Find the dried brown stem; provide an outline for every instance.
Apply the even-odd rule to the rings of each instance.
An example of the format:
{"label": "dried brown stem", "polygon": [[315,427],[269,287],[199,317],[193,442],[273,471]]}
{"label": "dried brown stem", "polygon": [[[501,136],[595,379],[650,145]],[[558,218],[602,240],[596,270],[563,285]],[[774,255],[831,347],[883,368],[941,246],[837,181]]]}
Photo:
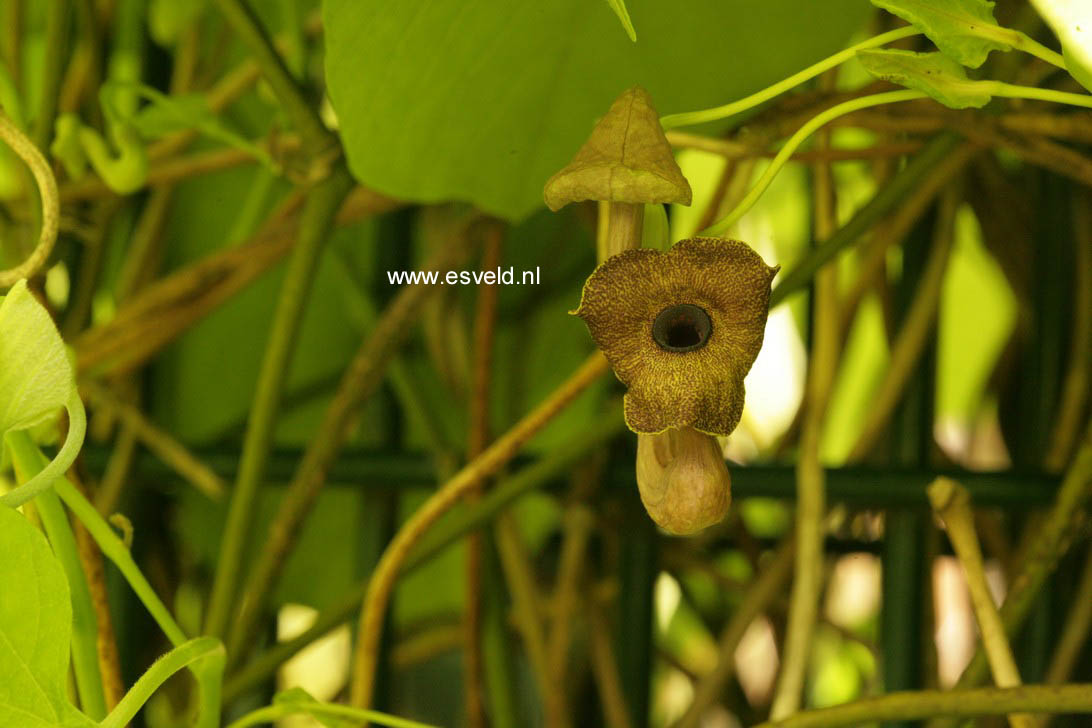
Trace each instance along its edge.
{"label": "dried brown stem", "polygon": [[592,670],[597,685],[604,714],[604,723],[611,728],[631,728],[630,714],[622,687],[615,653],[611,640],[612,631],[601,606],[589,599],[587,605],[590,630],[589,634]]}
{"label": "dried brown stem", "polygon": [[[482,591],[483,545],[481,533],[476,531],[467,537],[465,605],[463,627],[464,663],[464,675],[468,724],[473,728],[483,728],[488,724],[485,711],[484,665],[482,651]],[[483,283],[479,285],[474,325],[474,356],[469,421],[467,456],[471,461],[484,450],[489,440],[490,385],[492,378],[493,351],[496,327],[498,290],[497,284]],[[495,269],[500,265],[503,234],[500,224],[490,224],[483,244],[482,269],[487,271]],[[468,501],[480,498],[481,486],[468,494]]]}
{"label": "dried brown stem", "polygon": [[112,393],[109,389],[94,381],[87,380],[80,383],[81,392],[102,408],[110,411],[128,427],[136,438],[185,480],[207,496],[218,501],[226,491],[226,484],[213,470],[199,460],[181,443],[167,432],[156,425],[138,408],[123,401]]}
{"label": "dried brown stem", "polygon": [[[935,480],[927,490],[933,509],[946,525],[949,539],[962,566],[982,640],[996,684],[1000,687],[1015,687],[1022,683],[997,607],[993,601],[985,575],[980,545],[974,529],[974,517],[971,509],[969,492],[955,481],[943,477]],[[1030,715],[1014,713],[1008,717],[1013,728],[1035,728],[1036,722]]]}
{"label": "dried brown stem", "polygon": [[446,512],[470,490],[509,461],[524,444],[577,396],[608,370],[607,360],[597,351],[542,403],[439,489],[400,529],[383,554],[371,578],[360,619],[357,644],[354,652],[350,702],[360,708],[371,703],[381,627],[388,602],[402,564],[412,547],[437,519]]}

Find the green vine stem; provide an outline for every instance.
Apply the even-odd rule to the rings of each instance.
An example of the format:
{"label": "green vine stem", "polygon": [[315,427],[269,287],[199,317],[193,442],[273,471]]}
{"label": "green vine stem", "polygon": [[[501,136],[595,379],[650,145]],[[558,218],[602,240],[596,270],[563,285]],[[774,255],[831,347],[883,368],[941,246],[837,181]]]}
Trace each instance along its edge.
{"label": "green vine stem", "polygon": [[225,19],[247,47],[283,108],[302,135],[306,149],[312,158],[321,158],[327,150],[338,145],[336,137],[326,128],[318,114],[305,97],[253,12],[242,0],[218,0],[218,6]]}
{"label": "green vine stem", "polygon": [[1061,686],[1028,685],[1009,688],[987,688],[968,690],[895,692],[881,697],[862,700],[830,708],[802,712],[783,720],[763,723],[755,728],[833,728],[893,720],[920,720],[938,716],[969,717],[1006,714],[1016,712],[1057,713],[1092,713],[1092,684],[1070,684]]}
{"label": "green vine stem", "polygon": [[42,267],[49,257],[57,238],[60,216],[59,194],[56,181],[49,164],[37,147],[15,124],[0,106],[0,138],[28,165],[37,185],[42,206],[41,227],[37,245],[30,255],[18,266],[0,272],[0,288],[6,288],[23,278],[30,278]]}
{"label": "green vine stem", "polygon": [[24,504],[50,488],[65,473],[75,460],[83,443],[86,432],[86,414],[82,401],[74,388],[66,405],[69,421],[68,433],[61,448],[55,457],[39,472],[20,486],[0,497],[0,503],[14,508]]}
{"label": "green vine stem", "polygon": [[179,645],[158,659],[137,681],[105,719],[99,723],[99,728],[124,728],[134,719],[141,708],[164,682],[179,671],[188,667],[194,672],[210,675],[200,687],[203,696],[208,688],[214,688],[214,711],[203,710],[197,728],[216,728],[219,724],[219,680],[210,679],[222,671],[225,660],[225,653],[222,643],[215,638],[199,637]]}
{"label": "green vine stem", "polygon": [[226,728],[246,728],[264,723],[271,723],[277,719],[292,715],[304,714],[335,719],[348,719],[364,722],[370,722],[397,728],[435,728],[427,724],[401,718],[376,711],[354,708],[336,704],[287,702],[258,709],[229,724]]}
{"label": "green vine stem", "polygon": [[214,636],[222,636],[228,623],[236,594],[244,551],[251,527],[258,488],[263,479],[290,359],[294,351],[306,303],[314,278],[320,254],[337,211],[352,185],[347,171],[339,165],[333,174],[309,193],[299,224],[299,237],[289,262],[273,318],[271,334],[263,358],[243,446],[239,472],[233,491],[208,609],[205,632]]}
{"label": "green vine stem", "polygon": [[850,100],[836,105],[820,113],[808,121],[787,140],[759,179],[739,204],[726,216],[699,234],[703,236],[719,236],[725,233],[745,214],[750,210],[797,148],[817,130],[832,120],[856,111],[875,106],[924,98],[928,98],[925,93],[913,90],[899,90],[870,95]]}
{"label": "green vine stem", "polygon": [[[440,288],[424,284],[404,286],[384,310],[374,328],[358,348],[339,382],[337,390],[324,413],[320,426],[312,438],[282,499],[242,593],[238,615],[233,625],[228,646],[232,662],[241,657],[246,645],[251,644],[266,600],[295,544],[299,531],[326,483],[326,475],[348,436],[352,419],[361,406],[381,384],[387,365],[410,331],[423,303]],[[442,248],[431,256],[423,266],[431,270],[446,271],[457,265],[465,255],[472,236],[460,234],[460,240]]]}
{"label": "green vine stem", "polygon": [[[103,554],[113,562],[172,644],[177,648],[187,643],[187,637],[153,589],[133,559],[129,550],[84,495],[65,477],[55,478],[54,489],[58,496],[87,529]],[[188,665],[198,682],[200,699],[197,728],[215,728],[219,725],[220,697],[225,661],[223,649],[218,640],[207,639],[201,642],[207,646],[214,643],[219,653],[213,654],[207,649],[178,668],[168,672],[148,690],[148,695],[172,673]],[[127,702],[128,694],[107,718],[106,722],[125,705],[135,714],[143,700],[134,707]],[[44,462],[44,457],[28,439],[25,444],[35,451],[36,458],[27,461],[32,465],[36,462]],[[108,726],[123,726],[129,722],[127,718],[115,723],[103,722]],[[204,660],[197,660],[201,657],[209,657]]]}
{"label": "green vine stem", "polygon": [[67,56],[66,49],[71,10],[68,0],[49,0],[46,10],[46,19],[44,47],[50,51],[45,53],[41,71],[36,124],[33,130],[34,144],[39,148],[46,148],[53,134],[54,123],[58,106],[58,97],[63,78],[63,68]]}
{"label": "green vine stem", "polygon": [[[71,594],[73,623],[72,644],[72,668],[82,711],[95,720],[101,720],[107,712],[101,672],[99,667],[97,643],[98,637],[98,623],[89,588],[82,567],[77,544],[65,511],[55,492],[48,489],[38,495],[34,502],[53,551],[64,570]],[[36,448],[27,431],[14,431],[6,436],[18,479],[24,482],[46,466],[47,461]]]}
{"label": "green vine stem", "polygon": [[1036,57],[1057,68],[1064,70],[1068,70],[1064,57],[1060,54],[1042,45],[1021,31],[1014,31],[1016,35],[1016,41],[1012,44],[1015,49],[1020,50]]}
{"label": "green vine stem", "polygon": [[873,37],[843,50],[775,84],[747,97],[728,104],[705,110],[667,115],[661,118],[661,124],[665,129],[694,125],[727,118],[752,108],[793,88],[854,57],[858,51],[877,47],[902,39],[920,34],[919,30],[912,26],[906,26]]}
{"label": "green vine stem", "polygon": [[1015,85],[999,81],[980,81],[976,86],[980,84],[984,86],[985,90],[993,96],[1020,99],[1039,100],[1087,108],[1092,108],[1092,95],[1059,91],[1028,86]]}

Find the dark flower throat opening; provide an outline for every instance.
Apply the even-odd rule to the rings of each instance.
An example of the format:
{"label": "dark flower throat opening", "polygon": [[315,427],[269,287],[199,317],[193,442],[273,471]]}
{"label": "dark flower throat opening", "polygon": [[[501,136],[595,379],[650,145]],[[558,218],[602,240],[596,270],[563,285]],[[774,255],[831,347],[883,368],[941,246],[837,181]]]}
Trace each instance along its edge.
{"label": "dark flower throat opening", "polygon": [[680,353],[692,351],[702,348],[707,342],[711,334],[712,324],[707,312],[696,305],[688,304],[678,304],[664,309],[657,316],[653,324],[652,331],[653,338],[660,347],[667,351]]}

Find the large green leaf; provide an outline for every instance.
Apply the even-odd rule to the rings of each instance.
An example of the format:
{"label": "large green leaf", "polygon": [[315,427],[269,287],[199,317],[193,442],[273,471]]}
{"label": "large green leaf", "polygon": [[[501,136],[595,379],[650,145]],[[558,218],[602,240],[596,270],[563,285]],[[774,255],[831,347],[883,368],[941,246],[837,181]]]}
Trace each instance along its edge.
{"label": "large green leaf", "polygon": [[974,68],[980,67],[992,50],[1008,51],[1020,42],[1019,34],[1015,31],[997,25],[993,15],[994,2],[986,0],[872,0],[873,4],[886,10],[911,23],[927,35],[942,52],[966,66]]}
{"label": "large green leaf", "polygon": [[59,726],[91,726],[95,724],[68,702],[65,689],[71,628],[71,609],[68,584],[60,567],[43,535],[15,510],[0,505],[0,652],[0,725],[24,728],[55,728]]}
{"label": "large green leaf", "polygon": [[879,78],[921,91],[950,108],[982,108],[992,99],[985,83],[968,79],[962,65],[941,53],[917,53],[910,51],[884,49],[858,51],[857,56],[869,73]]}
{"label": "large green leaf", "polygon": [[414,201],[465,200],[507,218],[522,218],[542,203],[542,188],[547,178],[566,164],[619,93],[637,83],[649,90],[660,114],[706,108],[754,92],[841,48],[871,11],[864,0],[795,0],[689,0],[679,3],[631,0],[627,3],[634,25],[642,29],[639,42],[633,43],[617,29],[618,21],[605,1],[555,0],[548,2],[509,2],[505,0],[441,0],[429,3],[362,3],[351,0],[325,0],[326,77],[351,169],[359,180],[389,194]]}
{"label": "large green leaf", "polygon": [[1067,70],[1086,88],[1092,91],[1092,4],[1086,0],[1031,0],[1033,4],[1057,35],[1062,46]]}

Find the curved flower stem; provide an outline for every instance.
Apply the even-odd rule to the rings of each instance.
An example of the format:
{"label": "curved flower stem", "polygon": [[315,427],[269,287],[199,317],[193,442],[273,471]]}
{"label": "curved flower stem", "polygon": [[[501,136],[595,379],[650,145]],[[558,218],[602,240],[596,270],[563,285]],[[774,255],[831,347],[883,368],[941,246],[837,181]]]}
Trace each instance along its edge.
{"label": "curved flower stem", "polygon": [[1092,711],[1092,684],[1071,684],[1062,686],[1028,685],[1009,688],[987,688],[968,690],[896,692],[876,698],[861,700],[831,708],[801,712],[787,719],[763,723],[755,728],[833,728],[873,723],[888,720],[918,720],[941,716],[966,717],[1007,714],[1017,712],[1072,713]]}
{"label": "curved flower stem", "polygon": [[[996,684],[1000,687],[1017,687],[1022,681],[996,605],[993,601],[985,575],[981,551],[975,528],[969,493],[955,481],[942,477],[937,479],[926,489],[933,509],[945,523],[949,539],[962,566],[982,640]],[[1031,715],[1014,713],[1008,717],[1013,728],[1035,728],[1037,723]]]}
{"label": "curved flower stem", "polygon": [[750,210],[797,148],[814,132],[832,120],[855,111],[875,106],[923,98],[928,96],[922,92],[911,90],[900,90],[865,96],[838,104],[822,112],[811,119],[787,140],[756,183],[740,203],[725,217],[715,223],[700,234],[704,236],[718,236],[724,233]]}
{"label": "curved flower stem", "polygon": [[437,519],[452,507],[466,493],[509,461],[523,445],[585,389],[599,378],[608,368],[607,360],[597,351],[542,403],[445,484],[411,516],[394,537],[381,558],[371,578],[360,619],[357,641],[353,658],[353,674],[351,684],[351,703],[359,707],[366,707],[371,701],[382,622],[395,581],[412,547]]}
{"label": "curved flower stem", "polygon": [[854,57],[859,50],[873,48],[921,33],[914,26],[906,26],[876,36],[849,47],[771,86],[747,97],[725,105],[705,110],[667,115],[661,118],[661,123],[665,129],[698,124],[727,118],[754,107],[791,89]]}
{"label": "curved flower stem", "polygon": [[37,245],[27,259],[17,266],[0,272],[0,287],[9,287],[22,278],[31,278],[47,260],[56,241],[60,217],[58,188],[49,164],[37,147],[0,108],[0,137],[29,167],[37,185],[42,206],[42,222]]}

